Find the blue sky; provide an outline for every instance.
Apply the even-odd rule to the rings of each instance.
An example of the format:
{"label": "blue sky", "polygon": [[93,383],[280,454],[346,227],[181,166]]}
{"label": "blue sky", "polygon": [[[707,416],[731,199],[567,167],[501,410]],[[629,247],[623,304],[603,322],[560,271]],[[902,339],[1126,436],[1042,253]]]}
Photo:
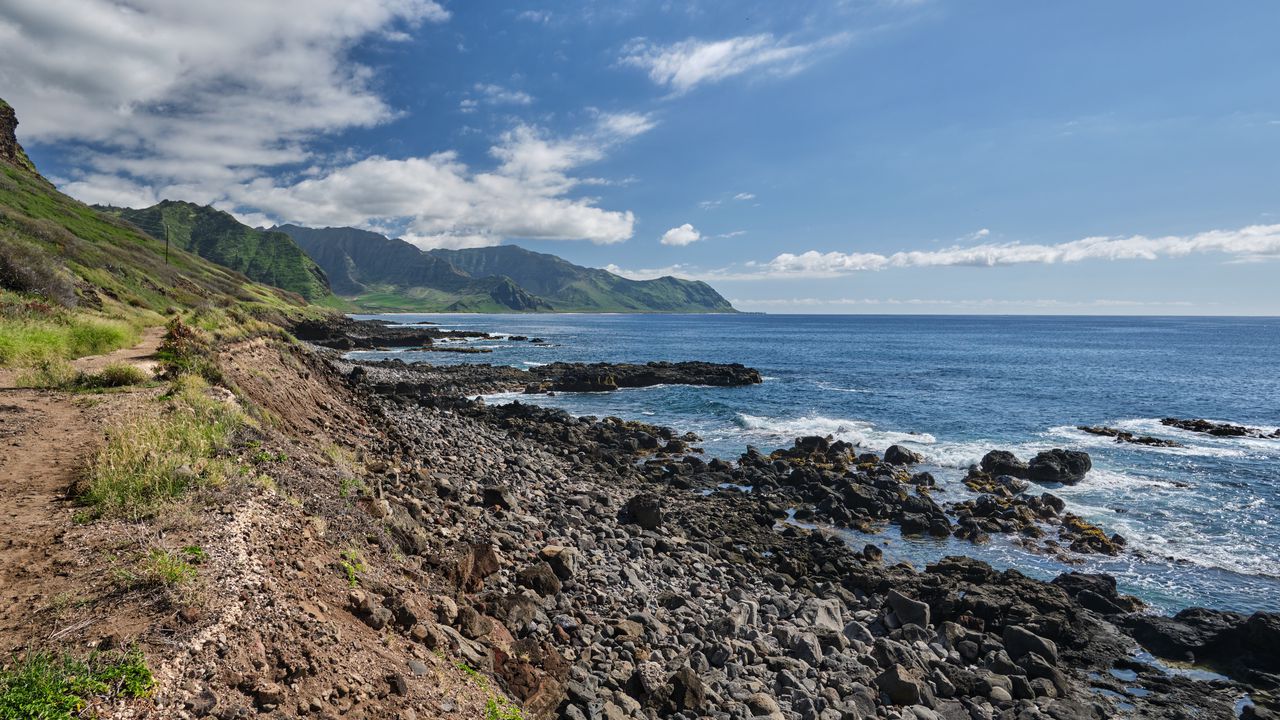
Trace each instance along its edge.
{"label": "blue sky", "polygon": [[212,203],[254,224],[356,225],[403,237],[425,247],[514,243],[640,278],[669,273],[708,280],[742,309],[787,312],[1280,314],[1280,199],[1280,49],[1273,37],[1280,11],[1273,3],[1111,2],[1040,3],[937,0],[873,0],[819,3],[590,1],[499,4],[420,0],[229,0],[214,7],[173,7],[162,0],[12,0],[0,8],[0,92],[20,113],[19,136],[40,166],[68,192],[87,201],[144,206],[164,197]]}

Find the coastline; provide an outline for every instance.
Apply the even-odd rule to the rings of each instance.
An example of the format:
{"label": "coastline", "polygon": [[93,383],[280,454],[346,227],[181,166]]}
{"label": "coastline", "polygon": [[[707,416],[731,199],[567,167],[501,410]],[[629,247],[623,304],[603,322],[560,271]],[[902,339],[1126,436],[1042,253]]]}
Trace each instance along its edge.
{"label": "coastline", "polygon": [[[1027,711],[1057,717],[1112,717],[1118,711],[1163,718],[1170,704],[1198,708],[1208,717],[1237,717],[1237,705],[1260,718],[1274,651],[1250,642],[1250,633],[1275,627],[1275,617],[1189,611],[1175,620],[1143,613],[1139,603],[1118,594],[1110,577],[1072,573],[1047,584],[967,558],[948,558],[921,571],[899,565],[884,568],[873,545],[860,553],[835,536],[790,524],[778,498],[720,489],[721,479],[737,482],[731,462],[683,455],[683,447],[654,456],[649,437],[680,434],[622,421],[576,419],[561,411],[525,405],[487,407],[463,397],[485,389],[473,365],[462,383],[442,379],[457,370],[403,366],[397,363],[352,363],[331,356],[330,362],[376,402],[393,426],[413,437],[414,456],[439,466],[448,498],[460,490],[480,496],[487,510],[472,514],[473,540],[521,560],[509,575],[497,571],[481,592],[486,615],[506,624],[510,635],[560,643],[574,669],[563,681],[567,703],[551,717],[627,717],[650,709],[660,716],[769,717],[786,717],[861,717],[907,707],[919,717],[998,717]],[[1135,636],[1166,658],[1194,652],[1199,663],[1233,675],[1205,681],[1141,659]],[[413,505],[424,501],[420,487],[397,499]],[[787,458],[796,467],[814,464],[812,453]],[[564,568],[558,548],[568,548],[575,568]],[[1041,653],[1028,652],[1022,641],[1040,643]],[[513,518],[532,522],[514,534]],[[459,467],[467,442],[472,456]],[[579,561],[594,572],[578,576]]]}

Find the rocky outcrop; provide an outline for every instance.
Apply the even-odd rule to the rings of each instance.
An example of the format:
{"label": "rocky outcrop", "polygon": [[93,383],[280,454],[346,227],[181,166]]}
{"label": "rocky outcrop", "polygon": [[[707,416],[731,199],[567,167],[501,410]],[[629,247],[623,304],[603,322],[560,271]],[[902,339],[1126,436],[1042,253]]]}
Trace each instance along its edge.
{"label": "rocky outcrop", "polygon": [[1091,459],[1087,452],[1058,449],[1053,449],[1039,453],[1030,462],[1023,462],[1009,451],[995,450],[988,452],[982,459],[979,466],[982,472],[993,477],[1007,476],[1042,483],[1075,484],[1084,479],[1085,475],[1092,467]]}
{"label": "rocky outcrop", "polygon": [[531,369],[530,374],[540,377],[549,390],[577,392],[592,392],[653,386],[662,384],[703,385],[724,387],[757,384],[764,382],[759,371],[736,363],[724,364],[691,361],[687,362],[652,362],[644,364],[626,364],[602,363],[586,364],[557,362]]}
{"label": "rocky outcrop", "polygon": [[1127,616],[1123,621],[1136,639],[1155,655],[1173,660],[1209,666],[1236,676],[1251,677],[1280,684],[1280,614],[1261,612],[1248,616],[1238,613],[1189,607],[1172,617],[1141,614]]}
{"label": "rocky outcrop", "polygon": [[1091,457],[1084,451],[1053,449],[1037,454],[1028,464],[1028,479],[1038,483],[1057,483],[1073,485],[1083,480],[1086,474],[1092,467]]}
{"label": "rocky outcrop", "polygon": [[1104,426],[1082,426],[1076,428],[1088,434],[1114,438],[1116,442],[1135,444],[1157,447],[1184,447],[1181,443],[1171,440],[1145,435],[1136,435],[1132,432]]}
{"label": "rocky outcrop", "polygon": [[1227,423],[1218,423],[1203,419],[1189,419],[1165,418],[1160,421],[1162,425],[1188,431],[1206,434],[1217,437],[1247,437],[1269,439],[1280,439],[1280,429],[1270,432],[1265,430]]}
{"label": "rocky outcrop", "polygon": [[490,336],[486,333],[470,331],[450,331],[424,325],[402,325],[379,321],[361,321],[338,316],[320,320],[308,320],[295,324],[292,329],[293,334],[300,340],[339,350],[416,347],[429,346],[437,339],[466,339]]}
{"label": "rocky outcrop", "polygon": [[36,169],[17,140],[16,135],[16,129],[18,122],[15,111],[8,103],[0,98],[0,161],[5,162],[32,173],[37,173]]}

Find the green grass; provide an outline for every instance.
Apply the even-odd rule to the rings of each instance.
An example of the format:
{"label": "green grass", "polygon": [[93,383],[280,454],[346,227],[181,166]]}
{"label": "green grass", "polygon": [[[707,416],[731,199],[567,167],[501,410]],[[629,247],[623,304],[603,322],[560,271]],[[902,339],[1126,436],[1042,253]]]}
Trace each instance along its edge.
{"label": "green grass", "polygon": [[498,697],[492,695],[487,698],[485,709],[485,720],[524,720],[524,716],[521,710],[516,706],[509,703]]}
{"label": "green grass", "polygon": [[141,653],[133,652],[94,655],[83,661],[67,656],[58,657],[50,653],[33,653],[22,659],[15,659],[0,670],[0,720],[70,720],[83,717],[83,712],[94,699],[143,698],[149,696],[154,686],[154,679]]}
{"label": "green grass", "polygon": [[139,385],[149,381],[150,377],[140,369],[126,363],[115,363],[108,365],[96,373],[77,372],[68,362],[61,360],[42,360],[18,373],[15,383],[18,387],[72,390],[102,390]]}
{"label": "green grass", "polygon": [[359,586],[359,575],[366,570],[363,560],[359,552],[353,548],[340,552],[340,564],[346,576],[349,585],[353,588]]}
{"label": "green grass", "polygon": [[42,362],[72,359],[86,355],[101,354],[136,344],[140,336],[139,327],[124,320],[99,317],[90,314],[43,306],[38,310],[30,310],[34,304],[13,293],[0,292],[0,366],[29,366]]}
{"label": "green grass", "polygon": [[208,384],[199,377],[184,375],[174,381],[172,390],[162,399],[164,406],[142,408],[109,430],[106,444],[96,455],[80,488],[79,500],[96,517],[109,516],[137,519],[153,516],[165,502],[176,499],[192,488],[222,485],[235,472],[231,462],[214,456],[231,445],[233,435],[249,421],[239,408],[208,396],[205,392]]}

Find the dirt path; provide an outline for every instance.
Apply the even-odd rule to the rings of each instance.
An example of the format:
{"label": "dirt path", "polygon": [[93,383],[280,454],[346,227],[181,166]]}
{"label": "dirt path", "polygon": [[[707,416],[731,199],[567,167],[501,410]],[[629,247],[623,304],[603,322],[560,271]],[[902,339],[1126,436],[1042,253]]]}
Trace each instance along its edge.
{"label": "dirt path", "polygon": [[[64,541],[76,509],[67,494],[103,438],[103,418],[130,400],[127,394],[85,396],[59,391],[13,389],[10,376],[0,378],[0,655],[56,634],[58,628],[41,626],[50,622],[50,608],[56,624],[59,606],[75,604],[80,593],[77,569],[87,560]],[[152,371],[163,328],[150,328],[137,346],[102,355],[79,358],[72,363],[79,370],[93,373],[112,363],[128,363]]]}
{"label": "dirt path", "polygon": [[0,653],[7,653],[38,635],[52,635],[57,628],[33,628],[35,613],[74,595],[66,565],[75,562],[62,542],[74,509],[66,496],[85,460],[101,440],[94,409],[64,393],[44,391],[10,391],[0,395]]}
{"label": "dirt path", "polygon": [[152,327],[146,329],[140,342],[133,347],[118,350],[107,354],[82,357],[72,361],[72,365],[77,370],[88,373],[97,372],[110,364],[126,363],[140,368],[149,374],[153,373],[158,363],[155,355],[161,343],[164,333],[164,327]]}

